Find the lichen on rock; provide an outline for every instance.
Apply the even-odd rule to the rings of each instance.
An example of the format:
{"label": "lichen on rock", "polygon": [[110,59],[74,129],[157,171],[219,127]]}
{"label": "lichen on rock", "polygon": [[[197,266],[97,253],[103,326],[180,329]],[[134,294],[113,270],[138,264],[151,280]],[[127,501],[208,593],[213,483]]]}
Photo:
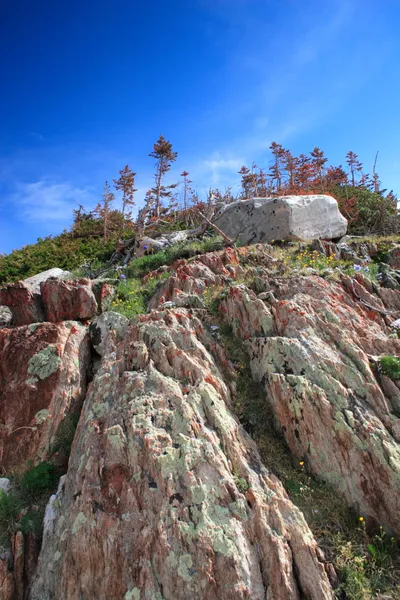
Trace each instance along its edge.
{"label": "lichen on rock", "polygon": [[37,377],[42,380],[47,378],[58,370],[61,364],[61,360],[57,352],[57,348],[50,345],[30,358],[28,369],[28,373]]}

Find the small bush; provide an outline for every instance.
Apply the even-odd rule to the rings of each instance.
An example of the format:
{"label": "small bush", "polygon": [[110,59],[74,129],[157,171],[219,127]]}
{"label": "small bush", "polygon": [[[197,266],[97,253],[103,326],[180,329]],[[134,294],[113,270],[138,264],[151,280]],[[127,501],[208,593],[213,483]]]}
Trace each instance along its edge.
{"label": "small bush", "polygon": [[30,533],[34,533],[38,538],[41,534],[43,523],[44,511],[37,507],[36,510],[29,510],[21,519],[18,524],[18,529],[25,535]]}
{"label": "small bush", "polygon": [[203,240],[187,242],[173,245],[165,250],[134,259],[130,262],[127,271],[127,277],[132,278],[141,277],[162,266],[173,264],[176,260],[184,258],[186,259],[201,254],[213,251],[221,250],[225,245],[221,237],[215,237],[204,238]]}
{"label": "small bush", "polygon": [[35,498],[46,492],[55,488],[59,479],[55,464],[48,462],[43,462],[28,470],[22,477],[20,486],[23,494],[30,498]]}
{"label": "small bush", "polygon": [[18,516],[23,506],[23,504],[21,500],[15,492],[11,491],[7,494],[4,490],[0,490],[0,534],[4,535],[12,532],[18,519]]}
{"label": "small bush", "polygon": [[392,356],[382,356],[380,362],[381,368],[382,374],[383,374],[394,380],[400,379],[400,359],[396,357]]}

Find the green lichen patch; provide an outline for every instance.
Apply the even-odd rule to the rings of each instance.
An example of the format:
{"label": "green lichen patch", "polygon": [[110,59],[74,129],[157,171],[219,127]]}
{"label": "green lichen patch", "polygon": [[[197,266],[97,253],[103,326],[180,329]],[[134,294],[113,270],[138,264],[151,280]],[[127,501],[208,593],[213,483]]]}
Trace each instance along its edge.
{"label": "green lichen patch", "polygon": [[50,345],[30,358],[28,369],[28,373],[37,377],[42,380],[47,378],[58,370],[61,364],[61,360],[57,353],[57,350],[54,346]]}

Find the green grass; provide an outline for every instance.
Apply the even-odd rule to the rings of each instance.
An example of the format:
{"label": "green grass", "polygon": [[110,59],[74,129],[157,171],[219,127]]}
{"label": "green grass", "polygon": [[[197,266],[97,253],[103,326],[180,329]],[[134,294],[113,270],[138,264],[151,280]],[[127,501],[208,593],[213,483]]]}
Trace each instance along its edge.
{"label": "green grass", "polygon": [[10,476],[12,486],[8,494],[0,489],[0,546],[7,546],[10,536],[17,531],[21,531],[25,534],[32,533],[37,537],[41,536],[44,513],[50,494],[56,490],[60,474],[54,464],[50,462],[43,462],[31,467],[21,476]]}
{"label": "green grass", "polygon": [[394,380],[400,380],[400,359],[396,357],[392,356],[382,356],[380,360],[381,370],[383,374],[390,378]]}
{"label": "green grass", "polygon": [[128,278],[136,278],[141,277],[165,265],[170,265],[179,259],[184,258],[186,259],[201,254],[222,249],[224,246],[223,240],[215,236],[199,240],[177,244],[163,251],[146,255],[142,257],[131,260],[126,273]]}
{"label": "green grass", "polygon": [[154,293],[158,285],[164,280],[170,276],[169,272],[150,278],[145,282],[138,278],[128,279],[120,282],[117,288],[115,297],[110,307],[110,309],[123,315],[130,319],[136,317],[137,315],[146,313],[147,309],[147,304],[149,300]]}

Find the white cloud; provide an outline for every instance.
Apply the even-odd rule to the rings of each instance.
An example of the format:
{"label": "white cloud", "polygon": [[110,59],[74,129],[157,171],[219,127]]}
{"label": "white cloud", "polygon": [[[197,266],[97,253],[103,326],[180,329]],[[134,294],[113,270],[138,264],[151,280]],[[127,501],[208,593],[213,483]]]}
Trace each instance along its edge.
{"label": "white cloud", "polygon": [[203,161],[202,168],[204,174],[211,183],[216,186],[229,183],[233,174],[237,174],[238,171],[245,162],[243,158],[231,157],[222,157],[218,151],[212,157]]}
{"label": "white cloud", "polygon": [[18,183],[10,198],[15,207],[24,219],[28,219],[33,222],[66,222],[71,220],[72,214],[72,210],[81,204],[88,209],[93,208],[96,203],[96,197],[90,187],[77,187],[69,182],[65,182],[59,183],[45,179],[40,180],[32,183]]}

